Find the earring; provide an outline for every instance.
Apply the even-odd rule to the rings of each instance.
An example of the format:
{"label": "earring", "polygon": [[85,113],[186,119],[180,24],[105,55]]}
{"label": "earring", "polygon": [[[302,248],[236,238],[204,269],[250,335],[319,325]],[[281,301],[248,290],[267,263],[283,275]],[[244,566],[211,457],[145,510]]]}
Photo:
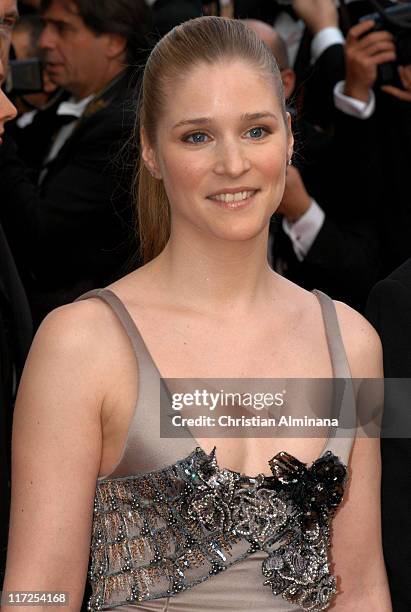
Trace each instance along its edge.
{"label": "earring", "polygon": [[291,166],[292,165],[292,161],[291,157],[288,161],[288,165]]}

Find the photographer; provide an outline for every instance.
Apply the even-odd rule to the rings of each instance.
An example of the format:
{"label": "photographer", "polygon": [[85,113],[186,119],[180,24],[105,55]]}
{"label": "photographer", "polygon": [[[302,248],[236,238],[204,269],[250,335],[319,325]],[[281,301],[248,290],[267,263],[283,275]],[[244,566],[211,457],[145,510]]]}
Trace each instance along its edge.
{"label": "photographer", "polygon": [[12,142],[6,138],[4,148],[0,153],[0,178],[3,188],[3,201],[0,214],[24,275],[37,325],[53,307],[72,301],[80,292],[106,283],[120,275],[128,261],[130,252],[135,251],[130,196],[132,181],[130,167],[116,168],[114,160],[129,139],[134,125],[134,112],[136,104],[134,97],[135,74],[131,66],[141,60],[141,50],[147,48],[145,38],[147,10],[143,0],[122,2],[115,0],[95,3],[90,0],[77,0],[68,5],[60,0],[44,0],[42,7],[45,26],[39,44],[45,54],[46,67],[53,82],[68,91],[72,97],[58,107],[53,117],[36,116],[35,121],[43,138],[36,143],[38,157],[44,161],[38,185],[30,180]]}
{"label": "photographer", "polygon": [[[361,267],[369,261],[378,278],[388,274],[411,255],[408,236],[411,229],[411,214],[409,202],[407,179],[411,142],[411,128],[409,95],[409,66],[398,67],[398,76],[404,89],[391,85],[376,85],[378,67],[397,58],[393,35],[387,31],[371,31],[375,24],[368,19],[349,30],[345,47],[347,77],[335,87],[335,129],[334,136],[340,159],[334,168],[342,173],[336,191],[337,198],[341,187],[347,191],[345,204],[341,208],[331,198],[332,208],[322,210],[322,201],[318,200],[321,210],[314,209],[301,188],[301,181],[290,181],[290,193],[286,190],[281,210],[289,222],[287,229],[299,264],[290,256],[289,274],[296,280],[296,274],[307,280],[307,267],[312,264],[325,270],[344,270],[348,283],[354,283]],[[354,228],[353,242],[339,230],[362,217],[362,227]],[[370,249],[375,231],[379,234],[379,264],[378,269]],[[361,281],[362,289],[362,307],[374,277],[370,276],[367,284]],[[330,232],[330,223],[337,216],[340,225]]]}
{"label": "photographer", "polygon": [[[378,184],[379,195],[378,202],[378,213],[380,234],[381,268],[381,277],[386,276],[411,256],[411,249],[409,243],[409,233],[411,229],[411,207],[409,201],[408,173],[411,156],[411,64],[401,65],[397,58],[397,50],[391,33],[382,31],[373,31],[375,25],[373,21],[367,20],[351,28],[347,38],[346,49],[346,59],[347,73],[345,82],[338,84],[335,91],[336,105],[345,112],[338,114],[338,120],[344,129],[354,137],[358,132],[362,134],[369,152],[375,158],[373,182]],[[393,84],[381,84],[378,80],[379,68],[388,62],[392,62],[397,75]],[[350,96],[356,103],[358,111],[350,112],[340,101],[340,91]],[[411,28],[406,35],[411,41]]]}
{"label": "photographer", "polygon": [[[411,230],[411,208],[409,198],[408,172],[411,155],[411,56],[402,55],[398,58],[398,49],[394,43],[392,34],[373,30],[375,22],[367,20],[353,27],[347,39],[346,52],[347,75],[345,82],[338,85],[336,89],[336,101],[341,90],[356,100],[359,110],[350,117],[341,113],[339,119],[346,129],[354,136],[358,129],[367,135],[367,147],[376,157],[375,171],[373,181],[379,183],[379,219],[382,269],[381,276],[386,276],[411,256],[411,248],[409,242],[409,234]],[[394,82],[387,84],[378,79],[378,66],[384,66],[389,61],[394,71]],[[410,7],[409,27],[404,33],[409,47],[411,42],[411,9]]]}
{"label": "photographer", "polygon": [[[362,161],[363,151],[359,145],[352,151],[352,142],[343,131],[338,131],[332,136],[319,130],[305,119],[298,116],[293,107],[289,106],[293,119],[293,131],[296,140],[293,164],[287,169],[286,187],[281,205],[277,212],[283,216],[280,222],[272,222],[270,230],[273,239],[270,254],[273,267],[291,280],[308,289],[319,288],[336,298],[349,303],[358,309],[363,309],[369,290],[376,280],[377,250],[375,230],[369,219],[371,208],[366,210],[364,202],[370,194],[365,188],[369,186],[364,180],[364,171]],[[266,23],[255,20],[243,20],[270,48],[279,65],[286,98],[292,100],[295,86],[295,71],[291,68],[286,45],[276,31]],[[353,194],[348,177],[358,185]],[[321,226],[321,231],[317,232],[317,226]]]}

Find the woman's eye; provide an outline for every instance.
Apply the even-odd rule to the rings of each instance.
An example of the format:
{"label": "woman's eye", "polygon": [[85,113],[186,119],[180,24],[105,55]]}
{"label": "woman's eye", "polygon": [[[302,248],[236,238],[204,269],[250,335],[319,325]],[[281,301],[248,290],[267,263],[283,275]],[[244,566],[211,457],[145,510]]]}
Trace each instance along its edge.
{"label": "woman's eye", "polygon": [[195,144],[202,144],[207,141],[205,140],[209,137],[206,134],[198,132],[199,133],[193,133],[183,138],[183,141]]}
{"label": "woman's eye", "polygon": [[267,131],[262,127],[257,127],[250,129],[248,132],[249,135],[250,133],[251,138],[256,139],[260,139],[264,136],[266,135]]}

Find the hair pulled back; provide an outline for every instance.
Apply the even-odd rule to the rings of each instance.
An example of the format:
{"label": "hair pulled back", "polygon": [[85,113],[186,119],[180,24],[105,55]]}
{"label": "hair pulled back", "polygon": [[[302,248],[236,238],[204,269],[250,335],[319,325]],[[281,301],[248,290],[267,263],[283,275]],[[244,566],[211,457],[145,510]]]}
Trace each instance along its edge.
{"label": "hair pulled back", "polygon": [[[175,84],[176,80],[184,78],[192,68],[202,63],[211,64],[222,61],[242,59],[253,65],[267,77],[273,79],[273,83],[284,117],[286,116],[284,95],[280,72],[273,54],[254,32],[240,21],[218,17],[201,17],[184,22],[172,30],[159,41],[152,50],[145,67],[140,96],[138,120],[139,126],[144,128],[145,135],[151,145],[155,148],[157,123],[170,95],[170,90],[166,86]],[[162,182],[151,176],[140,155],[139,167],[136,174],[135,187],[137,199],[137,214],[141,256],[145,264],[161,253],[168,241],[170,234],[170,209],[168,199]]]}

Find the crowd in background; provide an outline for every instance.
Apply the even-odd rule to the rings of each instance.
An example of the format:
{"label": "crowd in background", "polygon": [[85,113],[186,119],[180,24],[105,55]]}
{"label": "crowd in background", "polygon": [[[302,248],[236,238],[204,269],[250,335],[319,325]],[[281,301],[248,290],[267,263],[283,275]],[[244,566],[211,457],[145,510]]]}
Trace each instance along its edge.
{"label": "crowd in background", "polygon": [[[36,58],[44,60],[42,91],[27,92],[16,89],[12,94],[20,116],[7,126],[8,136],[1,151],[0,168],[2,195],[1,220],[29,300],[36,328],[49,310],[72,300],[85,290],[104,285],[138,264],[132,201],[133,174],[138,146],[134,125],[138,94],[138,80],[145,57],[156,40],[181,21],[212,12],[247,20],[270,47],[280,66],[296,143],[283,201],[272,222],[270,257],[273,268],[308,289],[318,288],[362,311],[372,286],[411,256],[408,235],[411,221],[407,195],[407,171],[410,145],[411,45],[397,45],[399,26],[391,23],[376,24],[359,19],[377,10],[372,2],[358,0],[342,4],[339,14],[331,0],[285,3],[246,1],[211,3],[166,0],[125,2],[121,11],[114,8],[88,21],[86,1],[83,26],[100,43],[104,32],[111,29],[127,40],[127,55],[101,58],[98,47],[70,32],[83,18],[63,8],[69,4],[29,1],[20,3],[20,20],[13,31],[13,59],[30,63]],[[60,25],[54,11],[66,13],[74,24]],[[383,0],[379,6],[406,6]],[[111,119],[103,122],[103,104]]]}
{"label": "crowd in background", "polygon": [[[1,28],[13,27],[9,90],[18,114],[7,123],[0,150],[0,290],[1,400],[3,406],[0,427],[3,452],[2,497],[8,499],[10,437],[13,401],[19,377],[34,331],[50,310],[69,302],[88,290],[109,284],[142,263],[133,205],[138,178],[135,174],[139,145],[136,113],[140,78],[145,59],[156,41],[178,23],[209,13],[244,20],[268,45],[279,64],[295,139],[292,165],[288,168],[284,197],[271,225],[268,257],[274,269],[309,290],[315,288],[364,312],[371,291],[372,297],[367,310],[378,328],[385,285],[377,282],[391,274],[391,283],[410,282],[411,232],[411,205],[408,178],[411,156],[411,5],[407,2],[353,0],[336,4],[331,0],[294,0],[288,3],[263,0],[204,2],[197,0],[108,0],[97,3],[90,0],[27,0],[18,3],[19,19],[7,24],[7,9],[13,14],[14,0],[2,0]],[[377,9],[405,9],[386,19]],[[400,373],[394,368],[390,376],[410,376],[411,364]],[[3,535],[6,542],[8,504],[4,505]],[[396,573],[388,568],[392,587],[396,589]],[[405,338],[411,325],[411,316],[405,319]]]}

